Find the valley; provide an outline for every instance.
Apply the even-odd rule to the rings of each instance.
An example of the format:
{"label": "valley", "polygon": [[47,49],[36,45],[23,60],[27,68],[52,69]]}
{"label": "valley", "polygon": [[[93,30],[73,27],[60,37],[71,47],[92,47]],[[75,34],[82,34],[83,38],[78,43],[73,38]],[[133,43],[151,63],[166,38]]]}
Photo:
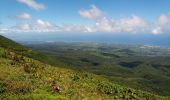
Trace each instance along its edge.
{"label": "valley", "polygon": [[[169,95],[170,93],[170,87],[169,89],[170,80],[169,75],[170,77],[170,49],[168,48],[163,48],[154,46],[140,45],[133,45],[117,44],[113,44],[91,43],[85,42],[81,43],[75,42],[71,43],[63,42],[55,42],[53,43],[44,43],[32,44],[26,45],[29,47],[44,54],[49,55],[57,60],[62,62],[69,66],[69,68],[71,68],[77,70],[81,70],[103,76],[108,79],[115,83],[137,89],[141,89],[150,92],[155,93],[161,95]],[[55,62],[50,64],[55,65]]]}

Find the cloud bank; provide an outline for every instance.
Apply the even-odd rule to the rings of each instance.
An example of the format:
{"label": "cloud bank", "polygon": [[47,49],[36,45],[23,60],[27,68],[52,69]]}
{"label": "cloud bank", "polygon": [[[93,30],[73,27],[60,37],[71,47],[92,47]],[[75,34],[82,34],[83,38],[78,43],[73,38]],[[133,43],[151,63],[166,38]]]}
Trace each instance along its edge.
{"label": "cloud bank", "polygon": [[[170,31],[170,14],[163,14],[159,16],[155,22],[151,22],[147,20],[136,15],[133,15],[126,17],[118,19],[116,19],[106,16],[104,12],[100,9],[94,5],[90,6],[90,8],[86,9],[83,9],[85,8],[79,10],[78,13],[81,18],[87,19],[94,22],[95,24],[90,26],[86,25],[77,25],[73,23],[68,24],[64,25],[57,25],[48,21],[40,19],[35,19],[28,23],[17,24],[17,25],[7,28],[0,28],[0,33],[9,32],[60,32],[87,32],[98,32],[117,33],[129,33],[136,34],[143,33],[158,34],[169,33]],[[45,6],[43,4],[35,2],[35,0],[18,0],[18,2],[25,4],[30,7],[35,9],[36,10],[40,10],[45,8]],[[23,19],[26,20],[32,19],[32,16],[29,14],[24,12],[19,15],[17,15],[17,18],[23,20]]]}
{"label": "cloud bank", "polygon": [[[135,15],[129,16],[131,17],[126,17],[118,19],[116,19],[105,16],[103,11],[98,8],[94,5],[92,5],[90,9],[82,9],[78,12],[81,17],[84,18],[90,19],[94,21],[95,23],[96,24],[92,27],[84,26],[84,29],[80,29],[83,30],[85,32],[103,32],[120,33],[150,33],[154,34],[169,33],[170,31],[170,14],[164,14],[160,15],[156,21],[155,22],[151,22],[146,20],[145,19]],[[77,28],[74,28],[74,32],[75,30]],[[77,31],[79,31],[78,29]]]}

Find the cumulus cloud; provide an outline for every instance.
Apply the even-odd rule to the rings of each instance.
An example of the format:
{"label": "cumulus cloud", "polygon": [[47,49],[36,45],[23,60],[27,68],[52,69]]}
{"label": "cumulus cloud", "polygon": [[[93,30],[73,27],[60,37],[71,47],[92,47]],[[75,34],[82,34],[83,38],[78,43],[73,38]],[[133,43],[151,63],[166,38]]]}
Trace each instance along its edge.
{"label": "cumulus cloud", "polygon": [[83,18],[94,19],[99,18],[103,16],[103,12],[94,5],[92,5],[91,8],[86,10],[87,9],[81,9],[79,12],[80,16],[85,17]]}
{"label": "cumulus cloud", "polygon": [[159,16],[157,23],[152,31],[154,33],[152,34],[157,34],[166,33],[170,32],[170,14],[163,14]]}
{"label": "cumulus cloud", "polygon": [[28,24],[29,23],[23,24],[18,24],[9,28],[6,29],[9,29],[4,31],[13,32],[55,32],[59,31],[59,27],[58,26],[47,21],[46,21],[39,19],[37,20],[36,20]]}
{"label": "cumulus cloud", "polygon": [[32,18],[33,17],[29,14],[24,12],[25,13],[20,13],[22,14],[15,16],[19,19],[22,19],[27,20]]}
{"label": "cumulus cloud", "polygon": [[161,17],[160,15],[158,20],[160,25],[166,25],[170,24],[170,14],[162,14]]}
{"label": "cumulus cloud", "polygon": [[[150,26],[149,22],[137,16],[132,16],[119,19],[115,20],[114,18],[109,18],[106,16],[105,16],[103,11],[98,8],[94,5],[92,5],[91,8],[86,10],[82,9],[79,11],[79,15],[84,18],[90,19],[94,21],[95,21],[96,24],[92,27],[84,28],[88,30],[85,31],[96,32],[128,32],[132,33],[143,32],[149,31]],[[74,29],[76,29],[75,27]]]}
{"label": "cumulus cloud", "polygon": [[35,23],[38,27],[45,28],[54,28],[55,26],[55,25],[47,21],[46,21],[39,19],[38,20],[37,19]]}
{"label": "cumulus cloud", "polygon": [[118,26],[120,27],[122,32],[129,32],[133,33],[140,32],[144,32],[148,31],[148,30],[150,27],[149,22],[148,22],[141,18],[137,16],[133,16],[125,18],[119,20],[118,22]]}
{"label": "cumulus cloud", "polygon": [[[163,33],[170,32],[170,14],[166,14],[160,15],[156,22],[150,22],[140,17],[135,15],[128,17],[120,18],[120,19],[108,18],[108,17],[104,15],[103,11],[102,11],[94,5],[90,7],[92,8],[91,9],[85,10],[84,9],[79,11],[79,15],[84,18],[87,18],[92,20],[95,21],[96,24],[93,27],[83,28],[83,31],[88,32],[107,32],[118,33],[120,32],[125,33],[123,32],[130,33],[145,33],[158,34]],[[71,26],[75,28],[69,28],[71,29],[69,30],[73,29],[73,32],[76,28],[76,26]],[[79,28],[81,27],[79,26],[78,26]],[[87,26],[82,26],[85,27]],[[94,31],[91,31],[92,30]]]}
{"label": "cumulus cloud", "polygon": [[[122,18],[118,20],[111,19],[106,17],[101,18],[97,20],[95,20],[96,24],[92,27],[84,28],[84,30],[82,31],[89,32],[126,32],[131,33],[144,32],[149,31],[150,25],[148,22],[141,18],[137,16],[132,16],[130,17]],[[72,29],[76,29],[75,27],[76,27],[75,25],[74,28]]]}
{"label": "cumulus cloud", "polygon": [[62,31],[71,32],[94,32],[96,31],[92,29],[95,29],[88,26],[82,25],[77,25],[71,24],[69,25],[65,25],[62,27]]}
{"label": "cumulus cloud", "polygon": [[59,31],[59,27],[58,26],[54,24],[44,20],[39,19],[35,21],[35,26],[34,26],[36,31],[41,32],[54,32]]}
{"label": "cumulus cloud", "polygon": [[[92,5],[90,9],[82,9],[78,12],[81,17],[89,19],[94,22],[95,22],[95,24],[90,26],[86,25],[79,25],[71,24],[63,25],[59,26],[55,24],[45,20],[39,19],[33,21],[28,24],[20,24],[15,26],[11,28],[0,29],[0,32],[24,32],[55,32],[59,31],[70,32],[101,32],[120,33],[144,33],[157,34],[166,33],[170,32],[170,14],[163,14],[161,15],[153,22],[148,21],[143,18],[139,17],[140,16],[133,15],[126,17],[118,19],[116,19],[106,16],[103,11],[98,8],[94,5]],[[31,19],[31,15],[30,15],[26,13],[23,13],[17,16],[17,17],[21,19]],[[35,1],[33,0],[27,0],[28,2],[31,1]],[[26,1],[24,0],[18,0],[21,1]]]}
{"label": "cumulus cloud", "polygon": [[10,32],[29,32],[33,29],[31,25],[29,24],[19,24],[10,28],[9,29]]}
{"label": "cumulus cloud", "polygon": [[37,2],[34,0],[17,0],[17,1],[26,5],[31,8],[35,9],[36,10],[40,10],[45,9],[45,5]]}

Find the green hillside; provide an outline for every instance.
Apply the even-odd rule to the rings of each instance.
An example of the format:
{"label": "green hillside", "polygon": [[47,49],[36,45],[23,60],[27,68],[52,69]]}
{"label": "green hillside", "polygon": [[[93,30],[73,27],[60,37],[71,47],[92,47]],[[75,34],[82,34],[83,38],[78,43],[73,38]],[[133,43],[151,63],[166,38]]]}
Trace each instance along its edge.
{"label": "green hillside", "polygon": [[53,56],[58,60],[62,61],[65,64],[69,65],[69,68],[73,68],[73,69],[86,71],[92,73],[99,75],[101,75],[105,77],[111,81],[120,85],[133,88],[135,89],[139,89],[160,95],[165,96],[170,96],[170,86],[169,88],[170,80],[170,49],[166,48],[158,47],[143,45],[137,45],[115,44],[111,44],[103,43],[105,44],[97,43],[90,43],[86,42],[82,43],[78,42],[74,42],[70,43],[66,42],[55,42],[47,43],[45,42],[40,44],[41,43],[35,44],[37,43],[26,45],[29,47],[33,49],[49,56]]}
{"label": "green hillside", "polygon": [[[31,52],[33,54],[25,54],[30,52],[30,49],[26,49],[22,46],[10,40],[0,36],[0,71],[0,100],[19,100],[17,99],[25,100],[40,100],[38,99],[45,100],[82,100],[82,99],[89,100],[108,100],[119,99],[150,100],[165,100],[169,98],[160,96],[150,93],[118,85],[111,82],[104,77],[85,72],[62,68],[59,68],[62,66],[55,66],[55,67],[33,59],[37,55]],[[24,48],[25,51],[22,53],[15,51],[20,49]],[[32,55],[33,57],[31,58],[25,55]]]}
{"label": "green hillside", "polygon": [[36,60],[40,61],[44,63],[55,65],[64,65],[64,64],[58,61],[57,60],[57,59],[51,56],[48,56],[38,52],[34,51],[33,51],[30,49],[18,43],[16,43],[16,42],[5,37],[0,35],[0,47],[7,49],[8,51],[12,51],[16,53],[17,54],[32,58]]}
{"label": "green hillside", "polygon": [[17,43],[12,40],[9,39],[5,37],[0,35],[0,47],[2,47],[8,49],[19,51],[23,51],[27,49],[23,46]]}

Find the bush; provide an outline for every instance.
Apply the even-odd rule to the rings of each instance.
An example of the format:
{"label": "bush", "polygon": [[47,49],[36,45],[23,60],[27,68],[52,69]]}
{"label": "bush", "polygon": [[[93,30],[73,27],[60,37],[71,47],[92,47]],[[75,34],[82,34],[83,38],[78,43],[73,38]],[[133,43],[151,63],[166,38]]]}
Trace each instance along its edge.
{"label": "bush", "polygon": [[24,71],[28,73],[33,73],[37,72],[37,70],[38,66],[36,64],[32,63],[25,63],[24,66]]}
{"label": "bush", "polygon": [[24,94],[32,91],[30,90],[33,90],[33,87],[31,83],[30,82],[20,81],[8,81],[10,82],[6,83],[6,92],[12,93],[10,92],[15,93],[20,93]]}
{"label": "bush", "polygon": [[6,51],[2,48],[0,48],[0,57],[5,58],[6,58]]}
{"label": "bush", "polygon": [[105,94],[112,95],[118,92],[116,91],[118,90],[115,90],[113,85],[112,84],[100,83],[99,82],[97,89],[101,92]]}
{"label": "bush", "polygon": [[77,81],[80,80],[80,76],[76,74],[76,76],[75,74],[72,78],[73,81]]}
{"label": "bush", "polygon": [[0,82],[0,93],[4,93],[6,89],[6,87],[5,89],[6,85],[5,82],[1,81]]}
{"label": "bush", "polygon": [[117,98],[124,99],[137,99],[135,98],[140,96],[136,96],[138,95],[134,92],[136,91],[133,91],[133,90],[129,88],[125,88],[117,85],[114,85],[110,83],[99,83],[98,86],[98,91],[100,91],[102,93],[109,95],[113,95],[115,99],[119,99]]}

